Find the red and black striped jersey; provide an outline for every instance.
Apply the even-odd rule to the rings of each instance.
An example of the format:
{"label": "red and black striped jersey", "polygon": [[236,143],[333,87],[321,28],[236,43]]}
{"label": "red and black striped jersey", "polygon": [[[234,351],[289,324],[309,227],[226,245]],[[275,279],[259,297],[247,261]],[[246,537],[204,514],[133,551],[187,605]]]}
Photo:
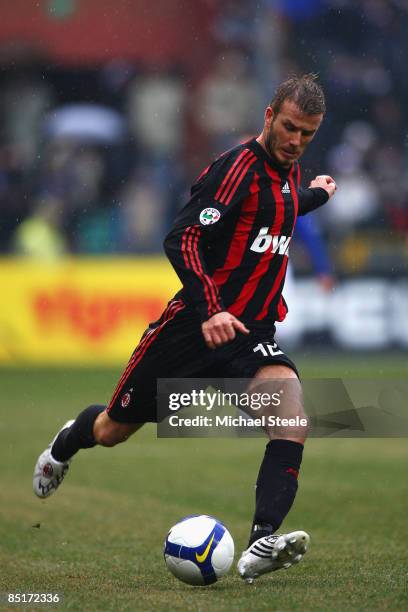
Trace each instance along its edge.
{"label": "red and black striped jersey", "polygon": [[290,241],[294,231],[297,216],[305,214],[326,202],[329,196],[324,189],[301,189],[300,184],[300,168],[297,162],[288,169],[282,168],[271,158],[257,141],[253,139],[223,154],[200,175],[191,190],[191,198],[180,212],[164,243],[165,251],[184,287],[176,296],[197,309],[203,321],[222,311],[228,311],[245,322],[273,323],[284,319],[288,308],[282,296],[288,259]]}

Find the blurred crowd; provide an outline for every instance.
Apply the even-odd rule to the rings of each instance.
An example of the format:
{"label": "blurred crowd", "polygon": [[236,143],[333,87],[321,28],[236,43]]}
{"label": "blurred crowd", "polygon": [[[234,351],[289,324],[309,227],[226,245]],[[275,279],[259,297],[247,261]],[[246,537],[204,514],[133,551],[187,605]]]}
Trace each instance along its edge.
{"label": "blurred crowd", "polygon": [[220,4],[213,21],[214,58],[209,62],[207,73],[186,76],[181,65],[153,71],[114,58],[106,67],[70,69],[52,66],[42,57],[34,57],[30,50],[18,49],[13,56],[0,50],[0,243],[2,252],[38,255],[51,258],[67,253],[101,254],[108,253],[160,253],[162,238],[178,208],[187,201],[189,185],[209,160],[248,136],[261,132],[264,107],[269,103],[276,85],[290,73],[318,72],[327,95],[328,113],[317,138],[305,156],[304,184],[317,173],[332,174],[340,187],[332,204],[318,214],[321,228],[332,244],[345,246],[342,251],[343,263],[366,262],[373,249],[365,249],[364,237],[381,243],[373,257],[378,263],[378,254],[400,243],[406,251],[408,227],[408,88],[404,58],[408,56],[408,6],[404,0],[268,0],[255,3],[242,0],[229,0]]}

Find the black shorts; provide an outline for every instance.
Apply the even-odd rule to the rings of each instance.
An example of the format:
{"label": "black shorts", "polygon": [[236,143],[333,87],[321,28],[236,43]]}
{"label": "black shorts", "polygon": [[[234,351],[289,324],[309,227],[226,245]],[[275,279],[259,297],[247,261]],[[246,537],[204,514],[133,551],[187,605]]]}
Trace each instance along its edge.
{"label": "black shorts", "polygon": [[235,339],[215,349],[209,349],[205,343],[201,329],[201,321],[195,310],[187,306],[180,300],[173,300],[169,304],[159,320],[148,327],[132,355],[114,393],[107,410],[110,417],[117,422],[134,423],[157,422],[156,398],[157,394],[157,378],[252,378],[261,366],[268,364],[284,364],[298,374],[295,364],[283,353],[274,340],[275,329],[246,324],[251,332],[248,336],[238,332]]}

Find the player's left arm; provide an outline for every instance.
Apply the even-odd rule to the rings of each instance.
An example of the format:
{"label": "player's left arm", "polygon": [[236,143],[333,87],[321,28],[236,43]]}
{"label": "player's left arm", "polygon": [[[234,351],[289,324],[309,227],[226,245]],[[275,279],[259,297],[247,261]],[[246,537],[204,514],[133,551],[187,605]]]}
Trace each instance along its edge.
{"label": "player's left arm", "polygon": [[337,188],[337,186],[333,178],[328,175],[320,175],[314,178],[307,189],[299,188],[298,194],[299,200],[299,206],[298,215],[304,215],[318,208],[326,203],[334,194]]}

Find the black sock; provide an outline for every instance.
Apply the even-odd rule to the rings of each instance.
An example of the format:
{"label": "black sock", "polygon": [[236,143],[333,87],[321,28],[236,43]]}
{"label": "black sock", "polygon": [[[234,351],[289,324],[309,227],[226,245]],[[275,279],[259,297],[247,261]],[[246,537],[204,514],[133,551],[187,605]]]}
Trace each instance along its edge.
{"label": "black sock", "polygon": [[297,478],[302,459],[303,445],[299,443],[282,439],[274,439],[267,444],[265,454],[260,469],[257,481],[256,494],[256,506],[252,529],[249,541],[249,545],[261,537],[272,534],[278,529],[289,511],[294,501],[298,486]]}
{"label": "black sock", "polygon": [[63,430],[59,435],[52,446],[51,453],[53,458],[58,461],[66,461],[76,453],[80,449],[95,447],[96,443],[93,434],[93,425],[98,415],[106,409],[106,406],[98,405],[91,405],[79,414],[75,421],[70,427]]}

